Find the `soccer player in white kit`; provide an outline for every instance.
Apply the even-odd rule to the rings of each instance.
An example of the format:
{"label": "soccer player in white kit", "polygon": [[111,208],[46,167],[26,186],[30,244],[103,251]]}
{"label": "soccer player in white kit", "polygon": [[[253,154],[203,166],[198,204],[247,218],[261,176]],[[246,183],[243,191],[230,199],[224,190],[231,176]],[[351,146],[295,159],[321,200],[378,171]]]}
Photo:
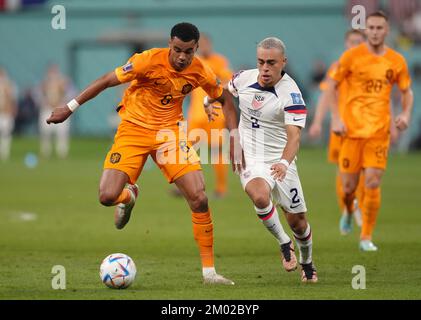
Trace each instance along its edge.
{"label": "soccer player in white kit", "polygon": [[[301,129],[305,126],[306,118],[306,108],[300,91],[294,80],[283,70],[287,60],[285,54],[285,46],[281,40],[271,37],[260,42],[257,47],[257,59],[258,69],[247,70],[237,73],[228,84],[228,89],[234,96],[239,98],[239,106],[241,113],[239,128],[240,137],[245,159],[245,168],[240,174],[241,182],[245,191],[253,202],[257,214],[267,229],[278,240],[283,261],[283,265],[287,272],[297,269],[297,260],[295,256],[293,243],[281,225],[276,207],[281,208],[285,213],[286,218],[293,232],[300,254],[299,261],[302,268],[302,282],[317,282],[318,278],[312,259],[312,236],[310,227],[305,214],[307,210],[295,160],[299,147]],[[205,103],[205,107],[213,101],[208,99]]]}
{"label": "soccer player in white kit", "polygon": [[52,140],[54,135],[56,139],[56,149],[57,155],[61,158],[66,158],[68,154],[69,148],[70,122],[66,121],[55,126],[49,126],[44,120],[49,117],[53,109],[65,103],[74,93],[69,79],[60,72],[58,65],[52,64],[48,68],[44,79],[40,87],[39,98],[40,112],[39,119],[40,141],[41,155],[47,158],[51,156],[52,150]]}

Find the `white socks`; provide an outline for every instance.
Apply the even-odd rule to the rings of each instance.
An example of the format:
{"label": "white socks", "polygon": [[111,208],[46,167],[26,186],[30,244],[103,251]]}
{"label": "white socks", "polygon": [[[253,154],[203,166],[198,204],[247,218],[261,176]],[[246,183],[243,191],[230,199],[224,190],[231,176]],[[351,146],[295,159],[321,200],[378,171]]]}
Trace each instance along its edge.
{"label": "white socks", "polygon": [[202,268],[202,274],[204,278],[211,277],[216,275],[216,271],[214,267],[206,267]]}
{"label": "white socks", "polygon": [[260,209],[260,208],[255,207],[256,212],[258,216],[261,220],[264,226],[273,234],[280,244],[289,243],[291,240],[284,230],[280,222],[278,213],[275,206],[270,202],[269,206],[265,208]]}
{"label": "white socks", "polygon": [[294,236],[296,240],[297,245],[299,249],[300,255],[299,260],[300,264],[307,264],[312,262],[312,235],[310,226],[307,222],[307,227],[304,233],[300,235],[294,233]]}

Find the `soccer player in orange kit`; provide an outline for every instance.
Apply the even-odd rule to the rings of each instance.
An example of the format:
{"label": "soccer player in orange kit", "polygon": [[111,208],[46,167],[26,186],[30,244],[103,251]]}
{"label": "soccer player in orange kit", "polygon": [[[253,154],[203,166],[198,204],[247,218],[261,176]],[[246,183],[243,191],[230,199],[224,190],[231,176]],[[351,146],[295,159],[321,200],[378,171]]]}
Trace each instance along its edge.
{"label": "soccer player in orange kit", "polygon": [[398,130],[404,130],[409,126],[413,104],[413,93],[411,87],[411,81],[406,62],[403,56],[385,45],[385,39],[389,31],[388,18],[383,12],[376,12],[367,16],[366,23],[367,42],[344,52],[339,61],[339,66],[328,81],[328,98],[335,102],[337,87],[345,80],[348,84],[348,89],[345,108],[341,115],[336,102],[332,107],[332,131],[344,137],[339,157],[339,166],[344,193],[344,201],[349,213],[351,209],[355,191],[358,184],[360,172],[364,170],[364,196],[361,206],[363,222],[360,237],[360,249],[364,251],[378,251],[372,240],[372,236],[381,202],[380,184],[387,162],[387,157],[390,141],[390,123],[391,119],[390,104],[390,96],[393,85],[397,84],[401,94],[401,103],[403,111],[395,117],[395,124]]}
{"label": "soccer player in orange kit", "polygon": [[[223,129],[226,128],[225,119],[223,114],[219,109],[215,109],[216,115],[213,121],[209,121],[206,113],[203,107],[203,100],[207,93],[200,87],[192,91],[190,104],[188,112],[188,127],[189,137],[194,135],[194,129],[206,130],[207,143],[213,150],[212,154],[217,154],[219,158],[211,160],[215,174],[216,181],[214,194],[216,198],[221,198],[226,194],[227,188],[227,180],[228,168],[222,158]],[[229,62],[225,57],[213,51],[211,39],[206,34],[201,34],[199,42],[198,56],[203,61],[211,68],[221,82],[223,86],[230,80],[233,74],[229,67]]]}
{"label": "soccer player in orange kit", "polygon": [[[204,284],[224,284],[231,285],[235,283],[216,273],[214,265],[213,238],[213,225],[206,195],[203,175],[197,154],[189,145],[179,125],[183,121],[182,108],[183,99],[195,88],[200,86],[212,97],[216,99],[222,104],[228,127],[231,131],[230,157],[235,169],[241,171],[243,164],[241,154],[234,146],[239,141],[236,133],[237,121],[234,105],[228,92],[222,88],[212,70],[194,56],[197,49],[200,36],[198,29],[193,24],[182,22],[172,28],[168,48],[154,48],[132,56],[126,64],[104,75],[92,83],[74,99],[65,106],[56,108],[46,123],[59,123],[65,121],[75,109],[107,88],[128,82],[130,83],[117,110],[122,120],[115,135],[114,143],[104,162],[104,169],[99,186],[99,201],[106,206],[116,206],[115,217],[115,225],[120,230],[128,222],[138,194],[137,180],[149,155],[151,156],[169,182],[174,182],[187,201],[192,212],[193,234],[199,248],[202,265]],[[208,112],[212,115],[212,111],[207,108]]]}
{"label": "soccer player in orange kit", "polygon": [[[342,215],[340,226],[340,230],[341,234],[345,235],[351,232],[352,228],[352,217],[353,215],[358,225],[361,226],[361,214],[356,199],[361,201],[364,187],[364,184],[360,180],[356,193],[356,198],[353,204],[352,212],[348,213],[343,200],[343,192],[341,178],[338,169],[336,176],[336,195]],[[338,61],[334,61],[329,68],[324,79],[319,85],[321,92],[317,105],[313,121],[309,129],[309,136],[313,139],[321,137],[323,120],[330,107],[330,102],[328,101],[326,92],[327,86],[327,78],[333,74],[338,66]],[[338,159],[343,138],[335,134],[330,130],[328,150],[328,162],[338,165]],[[365,41],[365,34],[359,30],[351,29],[345,33],[345,47],[347,50],[356,46]],[[347,81],[342,81],[338,89],[338,106],[341,115],[345,106],[347,90]],[[360,178],[363,179],[363,174]]]}

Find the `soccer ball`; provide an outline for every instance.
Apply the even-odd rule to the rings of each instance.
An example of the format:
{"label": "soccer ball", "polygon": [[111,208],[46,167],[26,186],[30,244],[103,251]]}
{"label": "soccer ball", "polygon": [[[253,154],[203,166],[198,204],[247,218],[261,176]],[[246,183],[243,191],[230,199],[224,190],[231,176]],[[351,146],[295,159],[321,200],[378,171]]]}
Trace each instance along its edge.
{"label": "soccer ball", "polygon": [[134,281],[137,272],[135,264],[132,259],[128,256],[122,253],[115,253],[106,257],[102,262],[100,268],[100,277],[103,283],[110,288],[119,289],[123,289],[129,287]]}

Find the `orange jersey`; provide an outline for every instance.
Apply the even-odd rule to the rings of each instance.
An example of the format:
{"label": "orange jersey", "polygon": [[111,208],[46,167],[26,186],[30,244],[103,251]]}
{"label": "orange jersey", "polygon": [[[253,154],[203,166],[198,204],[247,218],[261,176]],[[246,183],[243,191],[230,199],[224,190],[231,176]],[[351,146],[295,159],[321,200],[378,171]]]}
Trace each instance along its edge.
{"label": "orange jersey", "polygon": [[339,67],[332,73],[332,78],[340,83],[347,81],[347,87],[345,107],[343,111],[342,119],[347,129],[347,136],[353,138],[364,138],[384,136],[388,134],[390,129],[390,98],[392,87],[396,83],[401,90],[409,89],[411,81],[406,62],[403,56],[390,48],[386,48],[386,52],[382,55],[375,55],[369,51],[367,44],[363,43],[358,46],[344,52],[339,61]]}
{"label": "orange jersey", "polygon": [[119,109],[119,115],[123,119],[149,129],[155,129],[168,128],[177,126],[178,122],[183,120],[182,107],[183,99],[195,88],[201,86],[211,98],[217,98],[221,96],[223,90],[218,81],[215,75],[210,68],[201,62],[198,58],[194,57],[191,65],[181,72],[176,71],[170,64],[168,59],[169,49],[154,48],[143,52],[139,54],[134,54],[125,65],[116,68],[115,73],[119,81],[123,83],[132,81],[130,85],[125,91]]}
{"label": "orange jersey", "polygon": [[[347,81],[343,81],[339,84],[338,89],[338,94],[337,101],[340,115],[343,117],[343,112],[345,108],[346,101],[347,85]],[[327,88],[327,77],[328,77],[332,78],[336,71],[339,65],[339,61],[334,61],[330,66],[323,81],[319,83],[319,89],[324,92]]]}
{"label": "orange jersey", "polygon": [[[207,64],[221,81],[223,85],[229,81],[232,76],[232,72],[229,68],[229,64],[226,58],[221,55],[217,54],[213,54],[207,58],[199,58]],[[192,92],[190,106],[188,116],[189,121],[208,121],[207,115],[204,110],[203,101],[204,97],[206,96],[206,92],[201,88],[197,88]],[[219,117],[223,117],[223,113],[219,111]]]}

